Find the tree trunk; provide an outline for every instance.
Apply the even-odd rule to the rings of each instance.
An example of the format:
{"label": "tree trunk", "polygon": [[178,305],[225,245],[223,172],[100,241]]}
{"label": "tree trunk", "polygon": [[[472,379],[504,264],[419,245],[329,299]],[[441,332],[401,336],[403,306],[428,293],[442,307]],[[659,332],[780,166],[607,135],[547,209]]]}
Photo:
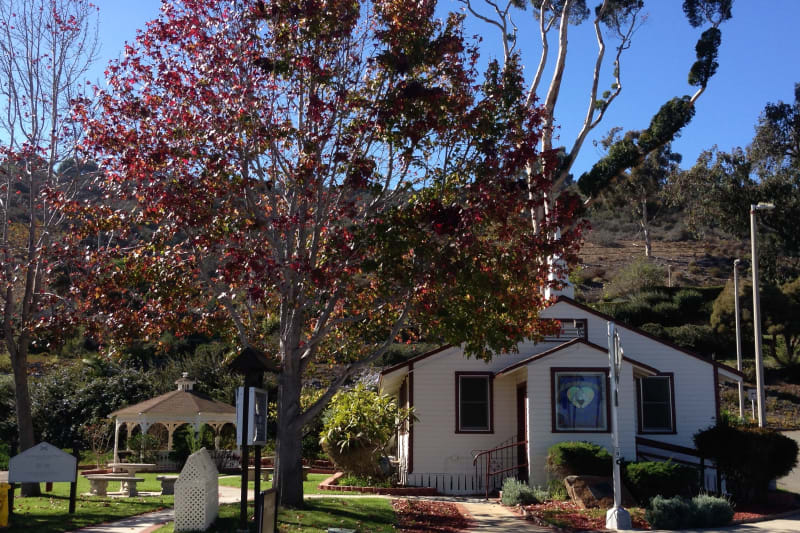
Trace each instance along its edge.
{"label": "tree trunk", "polygon": [[300,412],[301,375],[283,372],[279,379],[279,393],[278,404],[275,479],[274,486],[278,487],[279,505],[297,508],[303,506],[302,461],[302,449],[300,445],[302,441],[302,428],[297,422]]}
{"label": "tree trunk", "polygon": [[649,259],[652,255],[652,247],[649,229],[648,212],[647,207],[647,203],[646,198],[641,200],[642,212],[642,217],[640,223],[643,231],[643,235],[645,248],[645,256]]}
{"label": "tree trunk", "polygon": [[[19,453],[35,446],[35,439],[32,418],[32,414],[27,375],[27,344],[16,345],[7,339],[6,343],[10,356],[15,381],[15,399],[16,413],[19,436]],[[21,493],[23,497],[41,496],[40,484],[36,483],[23,483]]]}

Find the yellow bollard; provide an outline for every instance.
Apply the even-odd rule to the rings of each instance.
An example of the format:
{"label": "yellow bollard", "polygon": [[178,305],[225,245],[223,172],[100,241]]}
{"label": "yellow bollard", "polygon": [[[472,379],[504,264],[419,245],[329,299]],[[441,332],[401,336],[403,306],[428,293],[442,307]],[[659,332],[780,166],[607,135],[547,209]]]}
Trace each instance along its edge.
{"label": "yellow bollard", "polygon": [[0,528],[4,528],[8,527],[9,515],[9,506],[8,504],[9,500],[8,495],[12,485],[5,483],[0,483]]}

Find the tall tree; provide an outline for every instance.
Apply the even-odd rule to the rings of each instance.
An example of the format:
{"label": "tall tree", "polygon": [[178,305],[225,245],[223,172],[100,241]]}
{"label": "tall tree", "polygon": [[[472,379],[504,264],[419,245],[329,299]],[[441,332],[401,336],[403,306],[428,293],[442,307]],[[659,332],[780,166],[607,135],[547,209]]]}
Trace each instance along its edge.
{"label": "tall tree", "polygon": [[[35,444],[27,376],[27,358],[29,346],[35,339],[37,327],[52,314],[53,296],[49,285],[57,272],[56,251],[62,238],[60,228],[63,212],[55,206],[57,197],[72,197],[83,181],[83,166],[76,157],[75,148],[81,130],[72,120],[68,109],[70,100],[78,95],[87,69],[94,57],[96,40],[96,8],[87,0],[13,0],[0,3],[0,94],[4,105],[0,119],[0,254],[2,260],[0,271],[3,339],[11,358],[16,390],[15,394],[20,449],[25,450]],[[39,494],[37,484],[24,484],[22,493],[27,496]],[[70,157],[73,164],[63,164]]]}
{"label": "tall tree", "polygon": [[[728,153],[712,149],[701,154],[693,168],[676,176],[669,187],[672,200],[684,207],[695,227],[711,226],[743,238],[749,238],[749,205],[761,202],[772,202],[776,208],[772,211],[759,213],[759,224],[763,233],[760,237],[761,254],[766,260],[764,264],[766,278],[772,282],[784,282],[795,278],[800,272],[800,237],[791,223],[786,222],[800,219],[800,83],[795,88],[795,101],[790,104],[782,102],[767,104],[759,119],[752,143],[745,149],[737,148]],[[776,265],[777,256],[782,256],[784,265]]]}
{"label": "tall tree", "polygon": [[[276,480],[283,505],[302,506],[301,433],[354,372],[380,357],[406,327],[464,346],[471,355],[487,358],[510,349],[523,337],[536,339],[553,325],[538,320],[552,254],[574,263],[581,227],[573,218],[580,201],[565,194],[541,234],[533,234],[524,214],[542,205],[519,194],[527,185],[518,178],[526,164],[543,169],[528,180],[537,187],[546,187],[553,158],[536,154],[543,116],[527,106],[517,62],[490,65],[483,85],[476,91],[476,49],[463,42],[460,16],[435,21],[433,0],[404,1],[296,0],[181,0],[167,4],[109,71],[110,90],[98,92],[99,112],[80,109],[91,142],[107,174],[102,186],[115,204],[84,208],[84,257],[90,261],[87,312],[95,311],[96,327],[119,337],[158,334],[164,326],[179,332],[218,328],[239,346],[263,350],[280,362]],[[300,401],[302,381],[312,364],[343,363],[320,398],[304,409]],[[558,240],[552,237],[559,227],[571,228]],[[270,352],[272,331],[277,331],[278,345]]]}
{"label": "tall tree", "polygon": [[[646,257],[652,257],[651,223],[663,204],[663,195],[669,176],[677,172],[682,156],[671,151],[671,143],[667,143],[651,152],[633,168],[620,174],[608,189],[603,190],[598,197],[602,202],[616,209],[628,212],[638,223],[642,232]],[[613,128],[599,144],[607,150],[620,140],[618,135],[622,128]],[[642,132],[630,131],[625,134],[625,140],[636,141]]]}
{"label": "tall tree", "polygon": [[[645,18],[645,0],[600,0],[592,10],[585,0],[530,0],[532,15],[531,25],[535,24],[539,34],[541,46],[533,78],[527,89],[528,104],[533,105],[536,98],[543,103],[547,128],[542,137],[543,149],[554,148],[554,124],[569,56],[592,54],[595,60],[591,68],[591,80],[586,89],[586,99],[576,104],[585,109],[584,118],[571,145],[561,148],[560,164],[554,171],[549,195],[555,197],[572,176],[571,171],[589,133],[601,123],[608,109],[623,91],[623,61],[625,52],[633,45],[633,37]],[[730,18],[733,0],[683,0],[683,10],[692,27],[711,26],[702,33],[696,45],[697,60],[691,67],[688,78],[689,84],[698,88],[693,94],[675,98],[665,103],[653,117],[650,126],[639,135],[636,142],[624,138],[610,149],[607,155],[579,178],[580,190],[590,201],[610,185],[614,179],[626,170],[639,165],[650,153],[672,140],[677,132],[690,121],[694,113],[694,105],[718,67],[716,59],[721,39],[720,24]],[[506,60],[515,57],[519,27],[515,21],[520,11],[528,8],[527,0],[507,0],[501,3],[490,0],[461,0],[472,15],[498,29]],[[568,47],[570,26],[590,23],[595,31],[597,50],[575,50]],[[544,75],[551,60],[553,73],[549,83],[543,83]],[[603,74],[609,60],[613,67],[608,78]],[[607,56],[609,35],[613,45],[612,52]],[[550,38],[554,33],[557,39],[555,47],[551,47]]]}

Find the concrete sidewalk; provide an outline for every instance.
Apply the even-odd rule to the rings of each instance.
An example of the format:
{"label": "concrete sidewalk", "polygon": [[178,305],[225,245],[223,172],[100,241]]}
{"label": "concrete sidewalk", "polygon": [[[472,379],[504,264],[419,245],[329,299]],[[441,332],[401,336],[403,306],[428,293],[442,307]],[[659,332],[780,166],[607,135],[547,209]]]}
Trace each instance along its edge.
{"label": "concrete sidewalk", "polygon": [[[75,531],[72,533],[149,533],[159,528],[170,521],[174,520],[174,514],[173,509],[163,509],[165,510],[135,516],[111,523],[89,526]],[[235,487],[219,486],[219,504],[240,502],[241,489]],[[253,500],[254,496],[252,490],[248,490],[248,501]]]}

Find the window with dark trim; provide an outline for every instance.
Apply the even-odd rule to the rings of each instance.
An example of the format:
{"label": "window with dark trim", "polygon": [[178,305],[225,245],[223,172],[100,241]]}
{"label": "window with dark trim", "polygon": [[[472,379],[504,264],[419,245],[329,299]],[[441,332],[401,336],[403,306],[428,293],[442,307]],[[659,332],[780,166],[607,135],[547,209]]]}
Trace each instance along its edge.
{"label": "window with dark trim", "polygon": [[492,396],[492,386],[491,373],[456,373],[456,433],[491,433],[493,429]]}
{"label": "window with dark trim", "polygon": [[638,378],[639,428],[639,433],[671,433],[675,431],[674,396],[674,382],[671,374]]}
{"label": "window with dark trim", "polygon": [[551,371],[553,432],[608,432],[609,428],[608,375],[607,370],[603,368],[553,368]]}

